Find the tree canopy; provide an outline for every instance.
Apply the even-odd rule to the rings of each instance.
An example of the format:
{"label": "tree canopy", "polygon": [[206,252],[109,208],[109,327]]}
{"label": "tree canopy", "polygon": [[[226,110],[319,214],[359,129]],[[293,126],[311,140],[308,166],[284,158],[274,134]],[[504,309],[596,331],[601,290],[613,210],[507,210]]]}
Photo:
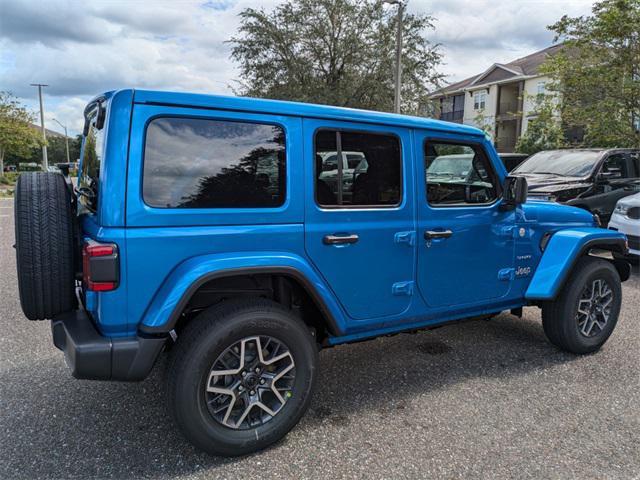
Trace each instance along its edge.
{"label": "tree canopy", "polygon": [[540,95],[535,100],[534,117],[529,120],[526,132],[518,139],[515,149],[519,153],[533,154],[543,150],[551,150],[561,148],[566,146],[565,137],[557,111],[557,99],[546,95]]}
{"label": "tree canopy", "polygon": [[567,126],[583,127],[585,133],[584,146],[607,147],[640,147],[640,53],[640,0],[603,0],[594,4],[591,16],[573,18],[566,16],[549,28],[556,33],[556,41],[563,41],[567,47],[550,59],[542,69],[554,79],[549,88],[559,93],[559,107],[563,124]]}
{"label": "tree canopy", "polygon": [[[354,0],[288,0],[271,11],[249,8],[240,13],[241,23],[237,35],[231,38],[232,58],[239,63],[241,76],[238,93],[249,96],[309,102],[386,111],[393,110],[394,86],[395,39],[397,24],[396,8],[384,7],[382,1]],[[428,103],[427,94],[439,86],[443,76],[437,71],[442,61],[438,45],[428,41],[423,35],[433,27],[431,16],[405,13],[403,25],[402,78],[402,113],[419,113]]]}
{"label": "tree canopy", "polygon": [[32,114],[26,110],[12,94],[8,92],[0,92],[0,177],[4,172],[4,158],[7,153],[22,156],[30,155],[31,150],[35,147],[41,144],[41,138],[36,130],[33,129],[30,124],[33,120]]}

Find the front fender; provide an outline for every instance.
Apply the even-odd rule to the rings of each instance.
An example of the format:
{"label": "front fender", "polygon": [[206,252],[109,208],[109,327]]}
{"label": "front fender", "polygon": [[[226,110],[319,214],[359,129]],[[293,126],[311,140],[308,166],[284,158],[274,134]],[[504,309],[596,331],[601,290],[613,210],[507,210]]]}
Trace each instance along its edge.
{"label": "front fender", "polygon": [[212,254],[193,257],[181,263],[171,272],[155,295],[151,303],[145,312],[139,327],[140,332],[152,334],[167,333],[173,329],[184,307],[197,289],[206,282],[219,277],[244,274],[275,273],[287,275],[299,281],[312,297],[328,320],[330,329],[334,335],[341,335],[345,330],[345,317],[339,305],[317,272],[302,257],[284,252],[263,252],[252,254],[244,252],[236,254]]}
{"label": "front fender", "polygon": [[549,300],[554,298],[560,290],[578,258],[593,248],[624,252],[626,248],[626,239],[624,234],[615,231],[592,227],[574,228],[560,230],[554,233],[547,244],[538,266],[525,294],[525,298],[531,300]]}

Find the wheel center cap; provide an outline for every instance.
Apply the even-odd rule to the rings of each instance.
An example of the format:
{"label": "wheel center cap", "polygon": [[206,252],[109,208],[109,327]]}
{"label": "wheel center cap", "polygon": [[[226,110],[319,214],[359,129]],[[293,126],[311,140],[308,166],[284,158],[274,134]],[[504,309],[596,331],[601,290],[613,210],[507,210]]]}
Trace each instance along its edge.
{"label": "wheel center cap", "polygon": [[251,389],[255,388],[258,385],[259,381],[259,376],[253,373],[250,373],[243,378],[243,383],[246,388]]}

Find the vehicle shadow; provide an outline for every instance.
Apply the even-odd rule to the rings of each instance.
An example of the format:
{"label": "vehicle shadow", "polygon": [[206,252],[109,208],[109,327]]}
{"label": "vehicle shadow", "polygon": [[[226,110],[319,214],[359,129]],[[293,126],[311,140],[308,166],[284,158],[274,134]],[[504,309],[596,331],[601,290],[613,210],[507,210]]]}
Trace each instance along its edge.
{"label": "vehicle shadow", "polygon": [[[81,381],[71,379],[62,362],[37,361],[30,365],[3,370],[1,374],[3,413],[0,419],[0,478],[68,478],[111,477],[120,478],[169,477],[205,472],[212,474],[221,466],[241,463],[244,459],[227,459],[210,457],[194,449],[179,433],[165,413],[162,376],[164,365],[160,363],[148,380],[136,384]],[[508,378],[571,361],[576,357],[559,351],[546,342],[536,311],[532,309],[523,320],[504,314],[491,321],[473,321],[412,335],[405,334],[326,350],[321,353],[319,381],[311,407],[297,428],[301,435],[323,425],[347,426],[351,416],[365,414],[374,409],[378,415],[392,415],[394,410],[403,408],[419,394],[438,391],[450,385],[481,377]],[[289,439],[272,449],[284,448]],[[11,403],[3,397],[11,391]]]}

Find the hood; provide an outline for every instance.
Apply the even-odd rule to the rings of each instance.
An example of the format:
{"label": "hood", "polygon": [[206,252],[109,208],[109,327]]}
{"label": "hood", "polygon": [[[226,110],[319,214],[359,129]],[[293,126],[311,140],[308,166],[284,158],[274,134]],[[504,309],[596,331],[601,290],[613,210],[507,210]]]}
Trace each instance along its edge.
{"label": "hood", "polygon": [[618,204],[623,204],[630,207],[640,207],[640,192],[635,194],[624,197],[623,198],[619,200]]}
{"label": "hood", "polygon": [[528,192],[533,193],[539,192],[552,193],[559,192],[564,190],[573,189],[586,189],[592,185],[583,178],[580,178],[548,174],[520,174],[527,179],[528,187]]}

